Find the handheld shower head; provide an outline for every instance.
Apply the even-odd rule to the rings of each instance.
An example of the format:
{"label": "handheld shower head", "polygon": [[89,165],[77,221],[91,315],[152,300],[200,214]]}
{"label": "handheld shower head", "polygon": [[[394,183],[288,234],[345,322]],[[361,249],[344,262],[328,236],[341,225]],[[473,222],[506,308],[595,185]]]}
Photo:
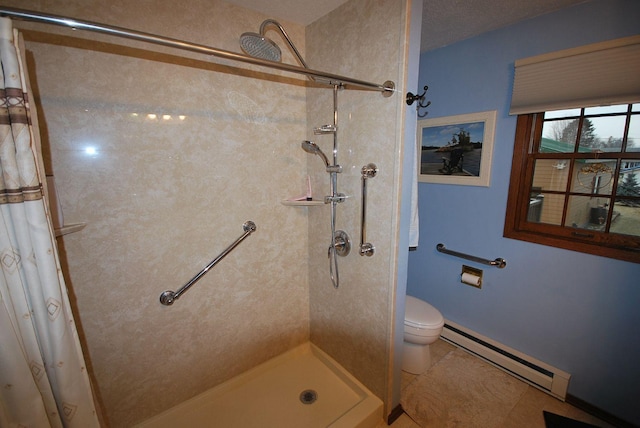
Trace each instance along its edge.
{"label": "handheld shower head", "polygon": [[326,167],[328,168],[329,167],[329,163],[328,159],[324,153],[322,152],[320,148],[315,142],[306,140],[301,143],[301,145],[302,149],[306,152],[311,154],[315,154],[321,157],[324,162]]}

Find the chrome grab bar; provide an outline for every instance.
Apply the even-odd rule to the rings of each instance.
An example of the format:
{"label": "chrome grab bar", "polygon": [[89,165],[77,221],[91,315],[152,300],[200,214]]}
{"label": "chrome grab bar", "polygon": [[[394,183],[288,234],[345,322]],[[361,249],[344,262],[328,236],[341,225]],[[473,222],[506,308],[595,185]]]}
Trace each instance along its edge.
{"label": "chrome grab bar", "polygon": [[256,226],[254,222],[248,221],[243,224],[244,233],[234,242],[229,246],[219,255],[214,259],[203,269],[177,291],[176,292],[169,290],[163,292],[160,296],[160,303],[167,306],[171,305],[185,292],[203,276],[215,265],[221,260],[249,235],[256,230]]}
{"label": "chrome grab bar", "polygon": [[479,263],[492,266],[496,266],[498,268],[506,268],[506,261],[502,258],[497,258],[494,260],[489,260],[482,258],[462,253],[447,249],[444,244],[440,243],[436,247],[437,251],[465,259],[473,261]]}
{"label": "chrome grab bar", "polygon": [[362,200],[361,223],[360,248],[359,252],[361,256],[372,256],[375,251],[375,247],[370,243],[366,242],[366,215],[367,179],[375,177],[378,171],[377,167],[374,163],[370,163],[362,167],[361,171],[362,175]]}

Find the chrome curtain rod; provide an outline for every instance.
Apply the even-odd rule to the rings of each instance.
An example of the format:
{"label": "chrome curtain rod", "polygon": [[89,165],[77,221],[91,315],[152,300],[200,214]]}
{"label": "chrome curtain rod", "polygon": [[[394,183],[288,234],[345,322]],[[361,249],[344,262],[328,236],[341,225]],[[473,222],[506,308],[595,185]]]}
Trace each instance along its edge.
{"label": "chrome curtain rod", "polygon": [[287,64],[255,58],[233,52],[175,39],[109,25],[54,15],[49,15],[31,11],[4,7],[0,6],[0,15],[20,20],[31,21],[89,31],[107,34],[112,36],[121,37],[198,53],[252,64],[309,76],[320,79],[324,83],[332,86],[339,85],[350,85],[365,89],[380,91],[386,97],[391,96],[395,90],[395,84],[391,81],[387,81],[381,85],[351,78]]}

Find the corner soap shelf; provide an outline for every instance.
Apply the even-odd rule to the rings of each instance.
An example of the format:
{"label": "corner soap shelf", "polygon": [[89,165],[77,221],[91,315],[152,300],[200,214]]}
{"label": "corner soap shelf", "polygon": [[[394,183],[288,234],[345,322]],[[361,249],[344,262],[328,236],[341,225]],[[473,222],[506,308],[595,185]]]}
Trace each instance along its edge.
{"label": "corner soap shelf", "polygon": [[65,235],[79,231],[85,228],[86,227],[86,223],[76,223],[72,224],[64,225],[63,227],[54,229],[55,235],[57,237]]}
{"label": "corner soap shelf", "polygon": [[286,206],[308,206],[325,205],[324,201],[318,200],[313,200],[309,201],[305,200],[300,201],[282,200],[281,203],[282,204]]}

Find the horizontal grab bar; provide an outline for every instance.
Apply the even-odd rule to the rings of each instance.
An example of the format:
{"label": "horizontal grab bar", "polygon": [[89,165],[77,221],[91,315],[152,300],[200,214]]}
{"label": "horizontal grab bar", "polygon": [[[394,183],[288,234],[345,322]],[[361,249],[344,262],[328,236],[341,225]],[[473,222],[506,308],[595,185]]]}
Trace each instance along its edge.
{"label": "horizontal grab bar", "polygon": [[447,249],[444,244],[440,243],[436,246],[437,251],[465,259],[473,261],[479,263],[492,266],[496,266],[498,268],[506,268],[506,261],[502,258],[497,258],[494,260],[490,260],[470,255]]}
{"label": "horizontal grab bar", "polygon": [[214,259],[203,269],[177,291],[176,292],[169,290],[163,292],[160,296],[160,300],[161,304],[168,306],[173,304],[177,299],[193,285],[203,276],[207,273],[210,268],[211,268],[221,260],[249,235],[256,230],[256,226],[254,222],[248,221],[243,224],[244,233],[234,242],[229,246],[218,256]]}

